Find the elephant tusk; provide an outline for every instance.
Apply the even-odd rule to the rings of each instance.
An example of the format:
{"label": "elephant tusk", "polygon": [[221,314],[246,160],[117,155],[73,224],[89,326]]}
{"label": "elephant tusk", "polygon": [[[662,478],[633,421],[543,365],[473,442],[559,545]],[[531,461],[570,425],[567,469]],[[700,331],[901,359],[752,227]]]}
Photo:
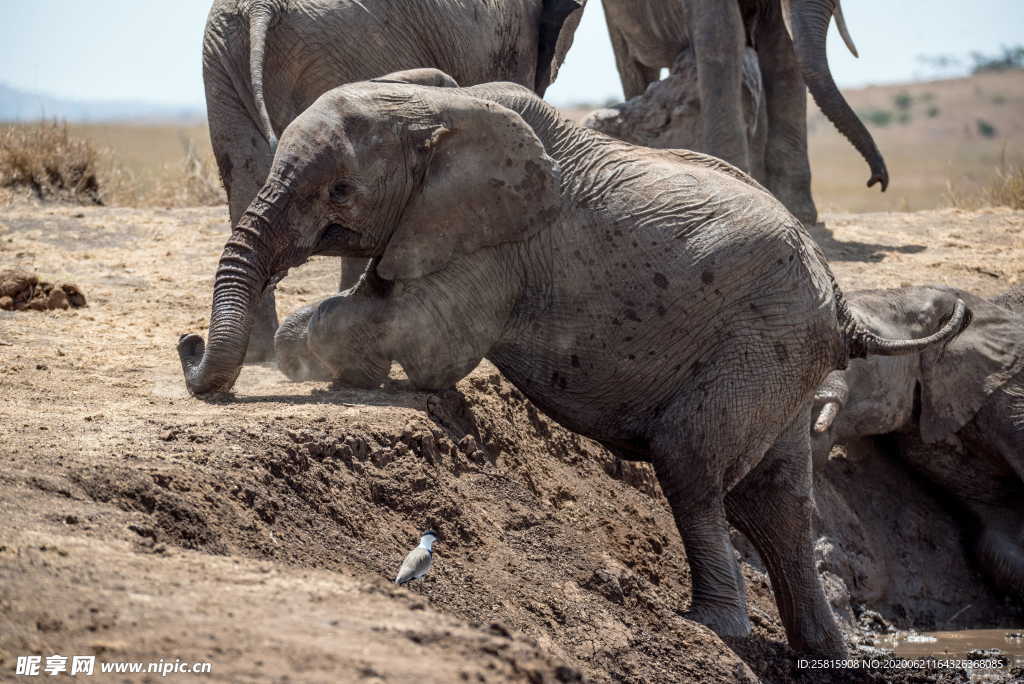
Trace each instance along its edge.
{"label": "elephant tusk", "polygon": [[825,403],[814,425],[814,431],[818,433],[826,432],[832,425],[838,414],[840,405],[836,400],[830,400]]}
{"label": "elephant tusk", "polygon": [[794,41],[794,37],[793,28],[790,21],[790,17],[792,10],[792,4],[793,0],[781,0],[783,22],[786,30],[791,42]]}
{"label": "elephant tusk", "polygon": [[859,54],[850,34],[842,11],[840,0],[836,0],[833,12],[838,30],[844,42],[854,57],[859,58]]}

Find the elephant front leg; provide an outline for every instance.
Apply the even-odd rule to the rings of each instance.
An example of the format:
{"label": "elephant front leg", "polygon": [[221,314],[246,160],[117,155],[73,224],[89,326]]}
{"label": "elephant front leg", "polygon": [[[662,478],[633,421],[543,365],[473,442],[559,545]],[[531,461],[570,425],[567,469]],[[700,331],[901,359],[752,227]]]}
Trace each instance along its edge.
{"label": "elephant front leg", "polygon": [[309,320],[317,311],[319,305],[315,304],[302,308],[288,316],[278,328],[274,338],[276,359],[279,369],[290,379],[294,381],[325,380],[333,379],[330,371],[309,348]]}
{"label": "elephant front leg", "polygon": [[765,186],[805,225],[814,225],[817,221],[817,211],[811,192],[811,173],[809,165],[806,121],[807,92],[792,45],[780,16],[774,13],[759,35],[758,54],[765,92],[767,119],[767,134],[765,152]]}
{"label": "elephant front leg", "polygon": [[[376,389],[387,379],[392,360],[388,347],[388,323],[386,315],[387,300],[355,295],[336,295],[294,314],[298,326],[305,317],[305,330],[299,337],[305,339],[305,351],[296,355],[300,369],[314,369],[327,379],[334,380],[343,385],[366,389]],[[291,363],[292,356],[288,354],[288,348],[279,344],[278,350],[286,356],[284,363]],[[291,322],[291,317],[282,328],[283,331]]]}
{"label": "elephant front leg", "polygon": [[296,381],[337,381],[350,386],[365,388],[377,388],[387,376],[391,361],[382,349],[359,341],[367,339],[380,341],[379,331],[367,315],[365,303],[354,297],[336,296],[298,310],[286,318],[275,334],[275,349],[279,369],[290,379]]}
{"label": "elephant front leg", "polygon": [[694,0],[692,44],[697,64],[698,84],[701,100],[703,138],[700,151],[720,158],[745,171],[751,171],[751,161],[743,110],[742,87],[742,64],[745,47],[745,29],[737,3],[718,0]]}
{"label": "elephant front leg", "polygon": [[636,60],[631,54],[628,43],[621,33],[610,27],[609,33],[613,48],[617,69],[619,73],[625,99],[627,100],[644,94],[648,86],[659,79],[659,69],[648,67]]}
{"label": "elephant front leg", "polygon": [[481,312],[470,321],[434,301],[414,297],[388,297],[365,294],[367,289],[365,277],[352,292],[327,298],[318,304],[300,310],[288,318],[278,331],[277,348],[281,370],[294,379],[332,379],[343,385],[369,389],[377,388],[387,379],[392,361],[400,363],[414,389],[437,390],[452,387],[478,365],[491,345],[497,326],[484,323],[490,318]]}

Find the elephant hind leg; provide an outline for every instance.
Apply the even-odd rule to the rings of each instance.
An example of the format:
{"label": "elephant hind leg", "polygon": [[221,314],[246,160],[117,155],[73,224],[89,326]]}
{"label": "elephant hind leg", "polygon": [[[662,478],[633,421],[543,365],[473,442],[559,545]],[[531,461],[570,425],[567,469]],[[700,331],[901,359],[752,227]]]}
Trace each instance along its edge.
{"label": "elephant hind leg", "polygon": [[811,522],[814,505],[812,493],[812,468],[810,438],[810,406],[806,405],[801,410],[760,462],[727,494],[725,501],[730,521],[750,540],[761,555],[768,570],[778,608],[787,632],[789,643],[794,650],[831,658],[845,658],[846,648],[834,617],[825,598],[814,564]]}
{"label": "elephant hind leg", "polygon": [[652,445],[654,467],[663,491],[669,502],[684,545],[691,573],[692,587],[691,607],[686,617],[706,625],[721,636],[747,636],[752,631],[746,609],[745,590],[737,561],[730,540],[720,481],[710,470],[714,465],[706,454],[682,444],[659,444],[657,440]]}

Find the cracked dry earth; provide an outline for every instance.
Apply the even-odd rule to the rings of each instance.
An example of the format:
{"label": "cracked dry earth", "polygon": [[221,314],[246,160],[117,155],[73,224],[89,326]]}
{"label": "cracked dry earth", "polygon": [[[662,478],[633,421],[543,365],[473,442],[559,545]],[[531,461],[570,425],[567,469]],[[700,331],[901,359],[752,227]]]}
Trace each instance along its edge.
{"label": "cracked dry earth", "polygon": [[[434,394],[408,392],[397,379],[381,392],[333,391],[324,383],[290,383],[272,366],[245,367],[233,398],[205,404],[186,395],[174,346],[180,333],[206,330],[213,272],[228,229],[225,209],[139,210],[15,204],[0,208],[0,266],[30,270],[46,280],[76,282],[89,301],[86,309],[0,312],[0,624],[0,680],[11,675],[18,654],[95,654],[100,661],[210,660],[212,681],[625,681],[646,682],[821,681],[820,674],[795,669],[764,574],[744,563],[754,636],[727,642],[682,616],[689,604],[689,574],[675,525],[648,466],[618,462],[598,446],[557,426],[537,411],[486,362],[451,391]],[[943,282],[992,296],[1024,277],[1024,212],[996,211],[831,216],[815,231],[846,288]],[[291,274],[279,287],[279,308],[284,314],[332,291],[338,275],[335,260],[317,259]],[[434,569],[425,580],[400,589],[389,582],[405,553],[428,525],[441,532]],[[833,676],[838,681],[932,681],[903,674],[857,672]]]}

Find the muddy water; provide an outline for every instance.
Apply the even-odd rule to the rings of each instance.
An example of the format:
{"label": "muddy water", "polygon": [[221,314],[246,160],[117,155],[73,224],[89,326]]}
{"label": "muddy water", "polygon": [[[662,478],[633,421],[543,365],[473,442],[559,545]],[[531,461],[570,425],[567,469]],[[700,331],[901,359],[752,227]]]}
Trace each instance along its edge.
{"label": "muddy water", "polygon": [[1024,667],[1024,629],[1018,628],[1004,629],[969,630],[948,632],[934,632],[911,636],[903,632],[879,640],[879,645],[895,648],[895,656],[905,658],[941,657],[960,658],[972,651],[979,650],[997,649],[1010,660],[1010,667]]}

